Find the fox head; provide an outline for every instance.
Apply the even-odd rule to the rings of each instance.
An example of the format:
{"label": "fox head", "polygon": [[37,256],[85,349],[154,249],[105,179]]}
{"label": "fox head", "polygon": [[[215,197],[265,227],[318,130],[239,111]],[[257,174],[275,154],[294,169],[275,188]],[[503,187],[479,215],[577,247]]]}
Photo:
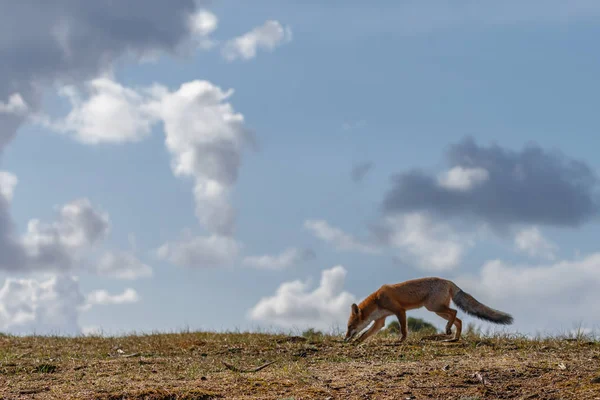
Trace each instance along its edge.
{"label": "fox head", "polygon": [[351,306],[351,312],[350,316],[348,320],[347,331],[344,341],[349,341],[354,337],[363,329],[365,325],[363,319],[363,314],[357,305],[353,303]]}

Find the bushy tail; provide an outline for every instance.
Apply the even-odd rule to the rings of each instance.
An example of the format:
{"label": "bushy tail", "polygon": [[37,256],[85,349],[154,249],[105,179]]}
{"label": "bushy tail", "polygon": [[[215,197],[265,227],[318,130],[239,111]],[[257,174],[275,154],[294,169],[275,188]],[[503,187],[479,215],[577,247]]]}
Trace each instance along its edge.
{"label": "bushy tail", "polygon": [[477,301],[474,297],[458,288],[458,289],[452,299],[457,306],[466,313],[483,320],[498,324],[510,325],[513,321],[513,317],[509,314],[493,309]]}

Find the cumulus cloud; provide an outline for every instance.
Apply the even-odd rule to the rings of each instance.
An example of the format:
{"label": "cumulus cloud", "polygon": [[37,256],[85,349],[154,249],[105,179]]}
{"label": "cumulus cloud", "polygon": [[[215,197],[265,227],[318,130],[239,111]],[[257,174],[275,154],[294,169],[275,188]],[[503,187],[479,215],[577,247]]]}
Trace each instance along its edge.
{"label": "cumulus cloud", "polygon": [[159,247],[156,252],[159,258],[166,260],[176,265],[193,268],[207,268],[229,264],[233,262],[237,257],[241,246],[236,240],[230,237],[217,235],[205,236],[197,236],[185,235],[187,236],[177,241],[166,243]]}
{"label": "cumulus cloud", "polygon": [[13,198],[14,190],[18,182],[18,178],[13,174],[9,172],[5,171],[0,171],[0,195],[5,199],[6,203],[10,203]]}
{"label": "cumulus cloud", "polygon": [[166,87],[156,86],[152,89],[153,99],[148,108],[163,120],[166,139],[166,145],[173,158],[172,169],[176,176],[193,178],[195,182],[194,193],[196,204],[196,213],[201,222],[212,232],[222,235],[233,235],[235,220],[235,213],[229,202],[229,196],[233,186],[237,180],[243,150],[254,142],[251,132],[245,127],[243,115],[236,112],[228,101],[234,90],[225,91],[207,81],[191,81],[181,85],[178,90],[171,92]]}
{"label": "cumulus cloud", "polygon": [[[240,245],[232,237],[235,227],[235,212],[229,200],[230,193],[237,180],[243,149],[253,145],[252,133],[244,126],[244,116],[236,112],[227,100],[233,94],[232,90],[225,91],[207,81],[193,81],[185,83],[173,92],[161,85],[136,89],[127,88],[107,78],[102,78],[89,82],[90,97],[84,100],[74,88],[65,89],[74,107],[63,121],[46,122],[48,126],[73,134],[82,142],[89,143],[137,141],[147,136],[155,123],[163,122],[166,146],[172,156],[171,168],[175,176],[192,178],[194,182],[194,195],[196,202],[196,215],[210,232],[209,236],[188,237],[182,240],[164,244],[157,250],[160,257],[179,265],[202,267],[227,264],[237,256]],[[150,274],[150,268],[130,255],[105,254],[96,267],[95,272],[123,279],[132,279],[137,276]],[[49,228],[39,226],[38,221],[32,221],[30,228],[32,238],[42,236]],[[55,257],[56,263],[68,259],[57,252],[63,248],[51,245],[45,257]],[[43,241],[33,241],[46,243],[50,240],[46,234]],[[58,254],[49,252],[54,249]]]}
{"label": "cumulus cloud", "polygon": [[248,256],[244,258],[243,263],[245,265],[261,269],[284,269],[300,263],[314,259],[316,256],[314,250],[308,249],[289,248],[279,254],[275,255]]}
{"label": "cumulus cloud", "polygon": [[130,288],[120,294],[112,295],[104,290],[96,290],[85,296],[81,293],[78,278],[63,274],[59,274],[40,278],[19,279],[15,278],[7,278],[0,290],[0,331],[15,334],[46,334],[75,335],[80,334],[79,317],[81,311],[86,311],[95,306],[128,304],[138,302],[140,298],[136,291]]}
{"label": "cumulus cloud", "polygon": [[184,83],[174,92],[161,85],[135,89],[125,87],[107,78],[98,78],[87,83],[89,94],[87,98],[83,98],[78,90],[72,87],[63,89],[74,107],[64,119],[52,121],[45,117],[37,119],[53,129],[71,134],[84,143],[93,144],[106,142],[111,143],[138,141],[148,136],[156,123],[163,123],[166,146],[172,156],[171,166],[175,176],[192,178],[194,182],[194,195],[196,202],[196,214],[201,222],[212,232],[222,235],[232,235],[235,227],[235,212],[229,201],[230,193],[237,180],[243,150],[254,145],[253,134],[245,127],[243,114],[236,113],[228,99],[233,95],[233,90],[224,90],[207,81],[196,80]]}
{"label": "cumulus cloud", "polygon": [[[59,0],[48,4],[31,0],[4,3],[0,20],[0,74],[3,78],[0,82],[0,155],[27,117],[38,115],[45,86],[69,84],[72,92],[80,82],[99,75],[109,69],[117,59],[128,56],[140,57],[155,52],[174,52],[183,43],[198,33],[198,27],[192,28],[189,21],[197,10],[197,0],[183,0],[173,4],[153,0],[135,0],[124,3],[103,0],[75,3],[71,0]],[[75,130],[88,133],[86,138],[99,141],[109,136],[114,140],[123,139],[123,131],[116,132],[107,120],[125,116],[128,140],[132,140],[131,132],[142,133],[144,125],[132,127],[131,108],[125,108],[123,112],[113,107],[116,100],[129,102],[133,100],[130,93],[103,86],[90,97],[90,101],[77,103],[67,126],[71,133]],[[14,229],[8,207],[6,184],[4,179],[0,207],[0,269],[18,270],[30,261]],[[42,226],[34,222],[28,232],[28,252],[39,252],[51,258],[59,255],[52,256],[47,241],[58,243],[56,227]]]}
{"label": "cumulus cloud", "polygon": [[[139,260],[132,252],[114,251],[105,251],[97,261],[91,263],[90,259],[109,235],[112,224],[107,213],[94,206],[88,198],[79,198],[60,207],[55,220],[51,222],[44,222],[38,219],[32,219],[28,222],[26,231],[20,236],[15,235],[13,231],[1,232],[4,236],[0,242],[0,250],[3,246],[6,251],[1,254],[0,269],[11,272],[51,272],[84,271],[101,276],[119,279],[135,279],[152,275],[152,268]],[[6,190],[0,178],[0,194]]]}
{"label": "cumulus cloud", "polygon": [[445,172],[438,177],[438,184],[445,189],[461,191],[469,191],[475,186],[484,182],[489,178],[489,174],[487,170],[482,168],[464,168],[460,166],[457,166]]}
{"label": "cumulus cloud", "polygon": [[209,37],[217,29],[218,23],[218,19],[214,13],[204,9],[200,9],[190,16],[189,23],[189,27],[194,37],[193,39],[198,47],[204,49],[209,49],[215,46],[216,42]]}
{"label": "cumulus cloud", "polygon": [[153,276],[153,271],[152,267],[144,263],[140,260],[131,251],[108,251],[102,255],[93,269],[96,274],[100,276],[113,278],[123,280],[133,280],[141,278],[145,278]]}
{"label": "cumulus cloud", "polygon": [[355,296],[344,290],[344,283],[347,272],[344,267],[339,265],[322,271],[319,287],[312,289],[309,281],[305,282],[298,280],[282,283],[273,296],[262,298],[248,313],[248,317],[252,320],[285,328],[313,328],[324,330],[334,328],[338,325],[345,326],[350,310],[350,305],[357,300]]}
{"label": "cumulus cloud", "polygon": [[151,114],[145,111],[144,104],[144,97],[133,89],[126,88],[108,78],[97,78],[85,83],[88,93],[88,97],[84,98],[76,86],[66,86],[60,89],[60,94],[68,99],[72,108],[68,115],[63,119],[58,121],[50,121],[46,118],[42,118],[42,123],[54,130],[73,135],[79,141],[90,144],[136,142],[145,138],[150,134],[152,125],[156,120]]}
{"label": "cumulus cloud", "polygon": [[532,227],[519,230],[515,236],[515,246],[518,250],[527,254],[530,256],[544,258],[551,260],[555,258],[555,254],[558,250],[558,246],[545,238],[537,227]]}
{"label": "cumulus cloud", "polygon": [[81,310],[87,311],[94,306],[101,305],[114,305],[129,304],[138,302],[140,298],[136,291],[131,288],[126,288],[123,293],[112,295],[107,290],[96,290],[91,292],[86,296],[85,303],[81,306]]}
{"label": "cumulus cloud", "polygon": [[370,172],[373,167],[373,163],[371,162],[365,162],[354,165],[351,171],[351,177],[354,182],[358,182],[362,181],[365,176]]}
{"label": "cumulus cloud", "polygon": [[44,223],[37,219],[31,219],[27,225],[27,231],[20,240],[27,259],[27,268],[41,270],[64,270],[72,268],[80,262],[84,253],[105,238],[110,228],[110,223],[108,215],[101,211],[96,210],[88,199],[82,198],[73,201],[63,206],[60,210],[58,218],[54,223]]}
{"label": "cumulus cloud", "polygon": [[353,236],[336,227],[331,226],[327,221],[321,220],[308,220],[304,222],[304,228],[312,232],[314,236],[323,241],[332,245],[336,249],[342,251],[352,251],[366,253],[375,254],[380,252],[380,248],[376,245],[364,242],[359,240]]}
{"label": "cumulus cloud", "polygon": [[477,145],[473,139],[468,138],[450,147],[446,155],[450,171],[440,180],[421,171],[410,171],[396,175],[383,203],[383,212],[389,214],[422,211],[434,214],[441,218],[463,217],[477,220],[498,228],[516,224],[564,226],[578,226],[595,217],[598,211],[598,201],[596,195],[598,180],[594,172],[584,162],[568,158],[554,152],[546,151],[536,145],[530,145],[519,151],[508,150],[496,145],[485,147]]}
{"label": "cumulus cloud", "polygon": [[[132,55],[139,57],[151,52],[172,52],[192,35],[189,19],[197,10],[196,0],[184,0],[169,4],[159,1],[134,0],[124,3],[103,0],[73,4],[73,0],[59,0],[52,3],[42,3],[32,0],[4,3],[0,23],[0,74],[3,78],[0,84],[0,100],[13,96],[8,104],[22,109],[24,104],[35,111],[41,103],[41,87],[59,81],[76,83],[98,74],[111,66],[114,61],[123,56]],[[0,150],[12,138],[23,118],[19,116],[0,114]]]}
{"label": "cumulus cloud", "polygon": [[4,332],[29,334],[33,333],[42,334],[79,334],[78,315],[78,309],[84,302],[84,298],[80,292],[77,280],[69,276],[59,275],[43,280],[7,278],[0,290],[0,331]]}
{"label": "cumulus cloud", "polygon": [[[73,103],[73,111],[65,120],[64,130],[82,139],[98,142],[105,141],[135,141],[147,135],[147,124],[132,106],[138,105],[139,99],[134,93],[105,81],[95,81],[87,88],[91,93],[87,101],[77,97],[80,83],[105,72],[120,58],[132,56],[139,59],[151,54],[175,52],[186,41],[208,35],[217,21],[211,21],[207,13],[197,15],[198,0],[181,0],[174,4],[153,0],[133,0],[126,3],[103,0],[76,3],[71,0],[58,0],[51,3],[24,0],[4,3],[0,18],[0,103],[0,155],[25,120],[38,115],[44,89],[55,84],[67,85],[64,92]],[[16,233],[9,212],[9,204],[13,195],[16,177],[3,173],[0,180],[0,269],[12,271],[57,269],[65,270],[77,264],[81,253],[92,248],[105,237],[109,221],[101,214],[96,214],[84,201],[71,203],[62,208],[58,220],[51,224],[32,219],[22,237]],[[74,331],[76,324],[75,308],[80,302],[79,290],[66,277],[56,277],[47,281],[21,280],[8,280],[2,290],[3,302],[0,312],[0,329],[34,329],[49,330],[59,327]],[[119,120],[118,131],[111,121]]]}
{"label": "cumulus cloud", "polygon": [[7,103],[0,102],[0,113],[22,115],[27,113],[28,107],[22,97],[19,93],[14,93],[10,95]]}
{"label": "cumulus cloud", "polygon": [[268,20],[263,24],[240,36],[226,42],[222,50],[222,54],[225,59],[229,61],[233,61],[238,59],[247,60],[255,58],[259,49],[268,51],[272,51],[277,47],[292,40],[292,33],[290,27],[283,27],[279,21],[273,20]]}
{"label": "cumulus cloud", "polygon": [[410,213],[406,214],[388,217],[378,231],[381,240],[388,245],[401,250],[400,258],[415,264],[419,268],[430,271],[443,271],[452,269],[459,266],[466,249],[474,244],[471,240],[455,231],[450,225],[433,221],[428,215],[421,213]]}
{"label": "cumulus cloud", "polygon": [[577,260],[563,260],[548,264],[522,264],[514,265],[498,260],[489,261],[483,266],[478,275],[457,277],[456,281],[459,286],[474,295],[481,301],[495,308],[513,313],[515,320],[515,329],[532,333],[538,331],[551,330],[555,333],[567,331],[580,322],[589,327],[598,327],[600,323],[600,313],[597,307],[591,306],[600,302],[600,293],[598,289],[600,282],[600,253],[593,253]]}

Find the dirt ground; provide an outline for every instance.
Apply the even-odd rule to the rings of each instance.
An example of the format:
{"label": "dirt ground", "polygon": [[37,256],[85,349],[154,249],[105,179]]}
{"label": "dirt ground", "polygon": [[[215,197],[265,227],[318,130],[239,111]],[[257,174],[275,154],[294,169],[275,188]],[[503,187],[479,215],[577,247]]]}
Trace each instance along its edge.
{"label": "dirt ground", "polygon": [[446,343],[422,338],[412,333],[406,343],[398,344],[396,335],[380,334],[359,346],[345,343],[337,336],[311,336],[307,337],[258,334],[179,333],[107,338],[95,337],[62,338],[58,337],[22,337],[0,336],[0,399],[304,399],[600,399],[600,342],[583,338],[529,340],[517,337],[492,337],[466,336],[460,343]]}

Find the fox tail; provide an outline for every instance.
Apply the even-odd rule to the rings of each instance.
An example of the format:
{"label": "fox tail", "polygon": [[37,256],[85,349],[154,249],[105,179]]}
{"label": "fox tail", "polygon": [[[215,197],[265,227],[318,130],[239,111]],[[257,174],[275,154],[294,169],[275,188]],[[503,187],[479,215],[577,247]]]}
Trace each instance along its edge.
{"label": "fox tail", "polygon": [[513,317],[509,314],[491,308],[477,301],[474,297],[457,287],[456,290],[452,298],[453,302],[464,312],[477,318],[498,324],[509,325],[513,323]]}

